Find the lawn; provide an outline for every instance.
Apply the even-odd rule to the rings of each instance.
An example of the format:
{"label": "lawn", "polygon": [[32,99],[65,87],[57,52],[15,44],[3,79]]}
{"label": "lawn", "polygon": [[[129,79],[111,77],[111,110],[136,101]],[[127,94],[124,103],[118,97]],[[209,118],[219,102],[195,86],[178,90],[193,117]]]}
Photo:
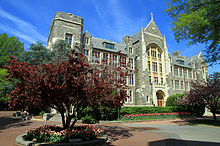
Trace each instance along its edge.
{"label": "lawn", "polygon": [[196,119],[198,120],[194,120],[188,121],[189,125],[201,125],[212,126],[216,126],[220,127],[220,119],[219,119],[216,121],[215,121],[211,119]]}

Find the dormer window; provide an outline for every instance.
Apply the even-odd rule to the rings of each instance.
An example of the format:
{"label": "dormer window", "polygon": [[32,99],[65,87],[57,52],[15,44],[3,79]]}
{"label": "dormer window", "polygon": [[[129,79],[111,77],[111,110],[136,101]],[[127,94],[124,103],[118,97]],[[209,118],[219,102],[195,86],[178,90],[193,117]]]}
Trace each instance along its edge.
{"label": "dormer window", "polygon": [[73,35],[71,34],[66,33],[65,40],[71,47],[72,44],[72,39]]}
{"label": "dormer window", "polygon": [[116,45],[104,42],[104,48],[112,50],[115,50],[114,46]]}
{"label": "dormer window", "polygon": [[87,37],[84,38],[84,43],[88,45],[89,43],[89,38]]}
{"label": "dormer window", "polygon": [[182,65],[184,65],[184,61],[182,60],[177,60],[177,64],[178,63]]}

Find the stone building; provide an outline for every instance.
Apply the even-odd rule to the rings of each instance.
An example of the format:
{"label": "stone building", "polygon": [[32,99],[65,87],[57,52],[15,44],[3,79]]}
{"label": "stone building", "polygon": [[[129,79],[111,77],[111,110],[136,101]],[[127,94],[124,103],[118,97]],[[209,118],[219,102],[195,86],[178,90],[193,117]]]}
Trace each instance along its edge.
{"label": "stone building", "polygon": [[206,80],[208,73],[206,64],[201,53],[197,55],[188,58],[180,55],[180,51],[176,51],[171,54],[168,51],[165,36],[162,36],[153,18],[153,14],[151,14],[151,20],[145,28],[143,28],[138,32],[132,36],[124,36],[122,43],[118,43],[103,39],[94,37],[87,31],[83,32],[83,18],[74,15],[69,13],[57,12],[51,23],[48,40],[48,48],[52,50],[52,44],[59,39],[64,40],[70,44],[73,48],[76,44],[81,48],[83,53],[87,57],[89,62],[94,63],[108,63],[111,54],[112,62],[113,64],[119,62],[119,50],[123,55],[120,62],[125,64],[129,62],[130,66],[129,66],[132,71],[126,80],[127,83],[130,87],[128,93],[130,97],[126,102],[125,106],[165,106],[165,101],[169,95],[180,93],[184,93],[190,90],[190,82],[197,80]]}

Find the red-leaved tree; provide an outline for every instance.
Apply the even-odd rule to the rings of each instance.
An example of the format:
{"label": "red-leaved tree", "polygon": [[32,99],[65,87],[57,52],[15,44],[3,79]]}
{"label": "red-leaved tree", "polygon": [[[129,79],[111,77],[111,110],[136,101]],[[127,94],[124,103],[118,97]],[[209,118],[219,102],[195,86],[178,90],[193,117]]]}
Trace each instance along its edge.
{"label": "red-leaved tree", "polygon": [[[119,107],[124,104],[124,100],[128,97],[126,91],[127,87],[124,81],[121,79],[127,76],[128,72],[124,72],[119,66],[115,66],[113,71],[108,65],[98,66],[93,66],[88,63],[87,62],[85,57],[79,53],[73,51],[68,57],[68,61],[54,61],[54,63],[46,64],[32,65],[22,62],[18,62],[14,57],[10,56],[11,59],[8,66],[4,66],[7,68],[11,78],[19,79],[15,85],[15,89],[10,93],[10,97],[9,106],[13,109],[24,109],[30,104],[37,107],[50,107],[56,109],[61,114],[63,127],[66,128],[73,127],[76,122],[78,117],[77,112],[80,107],[86,106],[90,106],[100,104],[104,105],[108,107]],[[113,73],[117,72],[121,77],[121,78],[115,79]],[[75,119],[72,122],[71,119]]]}
{"label": "red-leaved tree", "polygon": [[191,84],[192,88],[191,89],[185,97],[184,95],[184,98],[180,100],[182,103],[183,104],[188,104],[194,106],[204,106],[211,111],[213,115],[213,119],[216,120],[216,115],[217,111],[220,107],[220,80],[218,77],[214,76],[211,75],[209,79],[205,82],[192,82]]}

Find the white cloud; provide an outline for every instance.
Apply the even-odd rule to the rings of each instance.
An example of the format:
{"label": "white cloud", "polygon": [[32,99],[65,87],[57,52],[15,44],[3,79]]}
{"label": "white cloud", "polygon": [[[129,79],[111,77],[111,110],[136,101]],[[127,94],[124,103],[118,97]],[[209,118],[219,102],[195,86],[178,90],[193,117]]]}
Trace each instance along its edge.
{"label": "white cloud", "polygon": [[15,35],[20,35],[17,37],[20,37],[32,43],[37,41],[41,41],[46,42],[47,38],[43,36],[39,33],[38,32],[36,27],[29,23],[17,17],[12,15],[1,9],[0,10],[0,17],[2,17],[1,19],[3,18],[11,21],[15,24],[13,28],[11,27],[6,26],[0,22],[0,23],[3,28],[0,28],[5,30],[3,31],[6,31]]}
{"label": "white cloud", "polygon": [[11,34],[23,39],[31,43],[35,43],[37,41],[35,39],[30,36],[26,35],[23,33],[19,31],[5,25],[1,24],[0,25],[0,29],[7,32],[11,33]]}
{"label": "white cloud", "polygon": [[102,17],[102,16],[97,6],[95,6],[96,8],[96,10],[99,16]]}

